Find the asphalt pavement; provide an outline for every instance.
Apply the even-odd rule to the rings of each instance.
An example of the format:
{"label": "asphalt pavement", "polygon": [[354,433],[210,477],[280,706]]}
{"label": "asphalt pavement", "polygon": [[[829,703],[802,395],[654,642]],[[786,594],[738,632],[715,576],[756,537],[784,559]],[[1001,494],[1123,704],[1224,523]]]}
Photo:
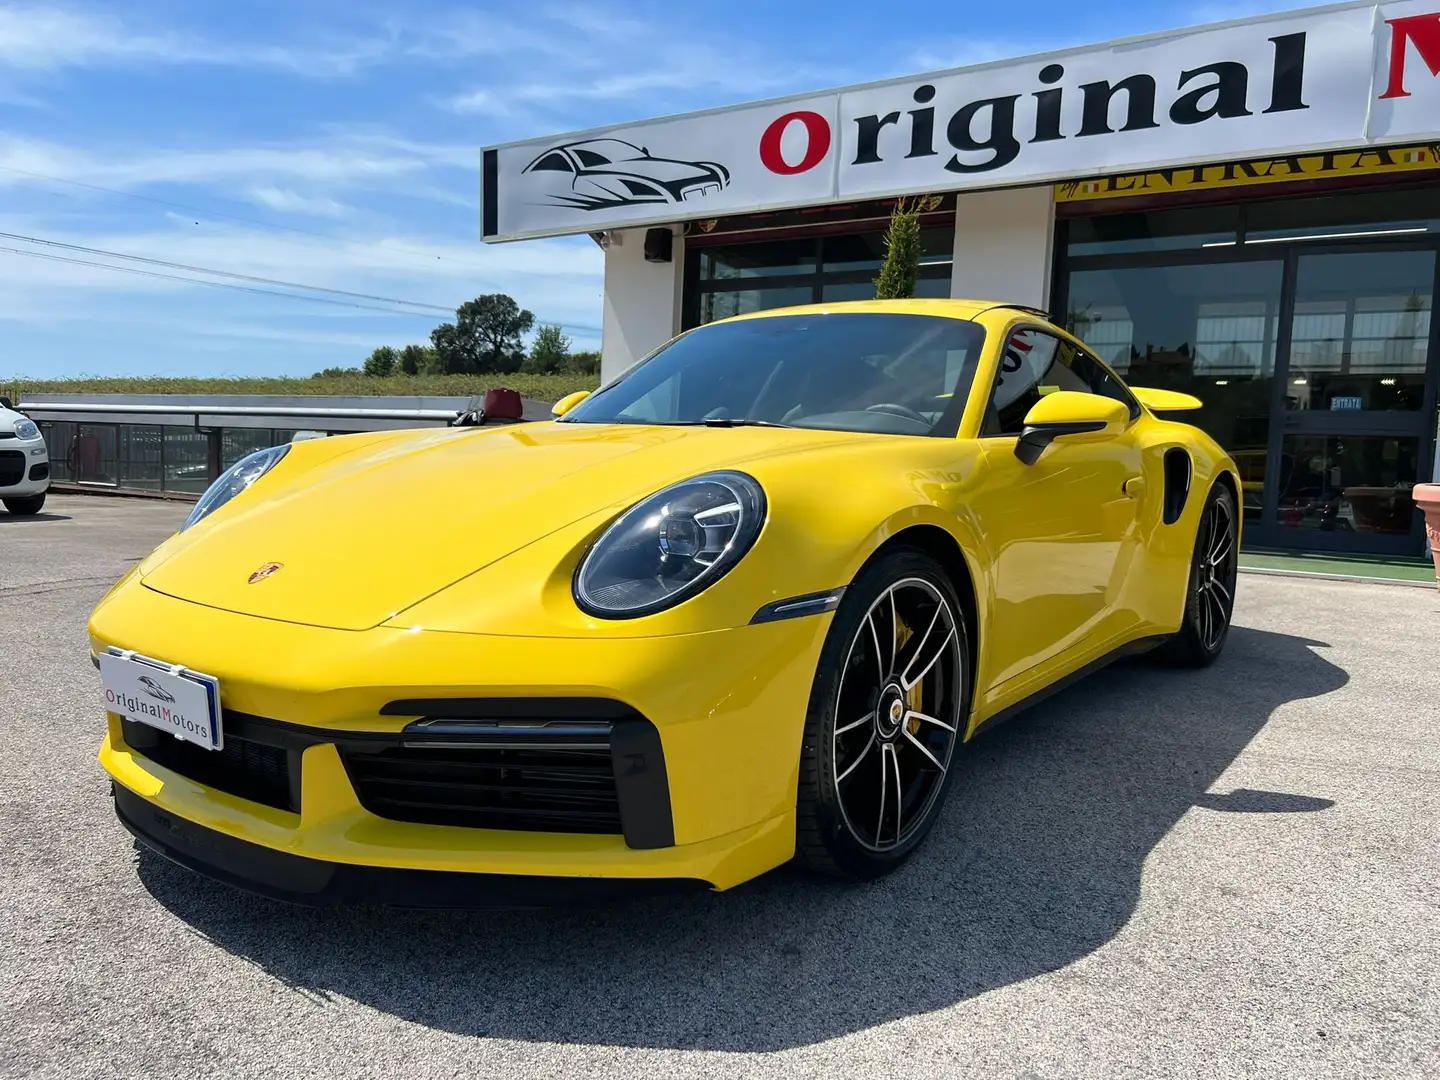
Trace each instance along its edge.
{"label": "asphalt pavement", "polygon": [[114,815],[96,755],[103,719],[83,628],[106,587],[180,523],[188,507],[152,501],[56,496],[40,519],[0,518],[0,1069],[5,1077],[518,1077],[978,1077],[1008,1080],[1435,1077],[1440,1074],[1440,594],[1417,588],[1243,575],[1227,655],[1209,671],[1183,674],[1137,663],[1109,669],[974,743],[937,831],[907,867],[882,883],[848,888],[782,870],[732,892],[587,911],[469,914],[295,909],[241,895],[138,851]]}

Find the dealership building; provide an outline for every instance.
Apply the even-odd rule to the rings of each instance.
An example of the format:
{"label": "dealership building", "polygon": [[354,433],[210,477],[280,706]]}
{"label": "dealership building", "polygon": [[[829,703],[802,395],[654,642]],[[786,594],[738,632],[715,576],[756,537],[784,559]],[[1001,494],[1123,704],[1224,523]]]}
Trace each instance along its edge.
{"label": "dealership building", "polygon": [[609,379],[679,332],[738,312],[872,298],[889,214],[901,197],[920,209],[924,253],[916,295],[1002,300],[1044,308],[1132,384],[1189,391],[1205,402],[1197,420],[1233,454],[1244,476],[1247,541],[1251,546],[1419,557],[1426,544],[1409,488],[1435,476],[1440,347],[1432,314],[1440,268],[1440,0],[1336,5],[485,149],[482,232],[487,243],[587,232],[605,251],[603,373]]}

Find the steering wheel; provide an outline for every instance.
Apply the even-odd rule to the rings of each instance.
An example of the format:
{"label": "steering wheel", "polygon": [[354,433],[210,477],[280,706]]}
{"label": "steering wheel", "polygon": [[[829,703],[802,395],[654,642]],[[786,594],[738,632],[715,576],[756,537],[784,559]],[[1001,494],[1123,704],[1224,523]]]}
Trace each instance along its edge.
{"label": "steering wheel", "polygon": [[865,411],[875,411],[900,416],[924,425],[928,428],[932,425],[933,421],[914,410],[904,405],[893,403],[879,403],[868,407]]}

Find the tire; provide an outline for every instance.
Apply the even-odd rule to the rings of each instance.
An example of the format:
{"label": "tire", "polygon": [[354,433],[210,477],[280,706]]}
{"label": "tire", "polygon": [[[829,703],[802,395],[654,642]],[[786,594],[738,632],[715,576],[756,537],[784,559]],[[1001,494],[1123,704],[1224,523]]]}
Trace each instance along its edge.
{"label": "tire", "polygon": [[20,498],[9,498],[1,500],[7,511],[16,516],[31,516],[39,514],[43,508],[46,500],[46,492],[37,495]]}
{"label": "tire", "polygon": [[1161,660],[1175,666],[1194,668],[1208,667],[1218,658],[1228,637],[1238,574],[1238,516],[1234,498],[1225,485],[1216,483],[1210,491],[1198,525],[1190,572],[1187,579],[1184,611],[1181,628],[1156,653]]}
{"label": "tire", "polygon": [[940,814],[962,746],[970,705],[970,647],[964,612],[946,573],[936,561],[915,549],[899,548],[870,564],[847,590],[823,646],[809,703],[802,744],[797,803],[796,862],[810,870],[850,880],[874,880],[898,868],[924,840]]}

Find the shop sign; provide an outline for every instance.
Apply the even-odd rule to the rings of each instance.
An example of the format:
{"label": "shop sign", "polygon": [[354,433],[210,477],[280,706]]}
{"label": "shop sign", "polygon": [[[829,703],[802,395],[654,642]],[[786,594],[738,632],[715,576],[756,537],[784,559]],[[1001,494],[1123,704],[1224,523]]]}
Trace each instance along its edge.
{"label": "shop sign", "polygon": [[[1231,161],[1236,183],[1339,167],[1346,155],[1325,152],[1399,146],[1423,150],[1440,141],[1440,0],[1408,0],[1402,3],[1338,5],[790,99],[694,114],[581,134],[487,148],[483,156],[483,236],[487,241],[581,232],[901,194],[1056,182],[1085,184],[1098,175],[1163,176],[1191,187],[1226,175],[1224,165],[1201,169],[1194,185],[1188,181],[1198,164]],[[1390,169],[1422,166],[1392,155]]]}
{"label": "shop sign", "polygon": [[1056,187],[1056,201],[1069,202],[1188,192],[1192,191],[1362,175],[1375,175],[1440,169],[1440,145],[1394,147],[1375,147],[1370,149],[1270,157],[1213,165],[1184,166],[1144,173],[1115,175],[1099,179],[1063,182]]}

